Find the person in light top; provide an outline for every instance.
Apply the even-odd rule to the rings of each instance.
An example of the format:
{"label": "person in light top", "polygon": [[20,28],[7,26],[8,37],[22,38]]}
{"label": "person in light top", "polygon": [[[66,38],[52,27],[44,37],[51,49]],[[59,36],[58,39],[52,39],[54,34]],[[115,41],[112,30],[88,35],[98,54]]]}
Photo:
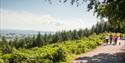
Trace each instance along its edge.
{"label": "person in light top", "polygon": [[107,36],[106,34],[105,41],[106,39],[106,44],[108,44],[109,38],[108,34]]}
{"label": "person in light top", "polygon": [[116,44],[121,45],[121,40],[119,35],[117,41],[118,43]]}

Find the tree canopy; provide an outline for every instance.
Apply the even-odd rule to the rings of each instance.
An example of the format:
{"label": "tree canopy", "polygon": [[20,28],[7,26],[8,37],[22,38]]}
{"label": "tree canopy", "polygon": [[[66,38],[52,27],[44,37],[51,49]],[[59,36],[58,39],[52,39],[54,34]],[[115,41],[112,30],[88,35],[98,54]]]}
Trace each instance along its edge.
{"label": "tree canopy", "polygon": [[[118,27],[119,28],[125,28],[125,0],[59,0],[59,2],[64,2],[62,3],[69,2],[72,4],[70,5],[77,5],[78,6],[82,4],[84,5],[84,2],[88,4],[87,6],[88,10],[88,11],[93,10],[94,10],[94,14],[96,14],[98,18],[104,19],[102,18],[104,18],[108,19],[109,23],[113,25],[114,26]],[[51,3],[52,3],[52,0],[47,0]]]}
{"label": "tree canopy", "polygon": [[[105,17],[109,19],[110,21],[112,19],[113,21],[113,19],[117,21],[117,20],[120,21],[125,21],[124,18],[125,20],[125,1],[123,0],[71,0],[71,2],[72,6],[75,2],[77,5],[81,3],[79,2],[87,2],[88,4],[88,11],[93,9],[95,14],[96,13],[97,13],[97,17],[101,17],[101,18]],[[69,0],[64,0],[64,2],[68,1]]]}

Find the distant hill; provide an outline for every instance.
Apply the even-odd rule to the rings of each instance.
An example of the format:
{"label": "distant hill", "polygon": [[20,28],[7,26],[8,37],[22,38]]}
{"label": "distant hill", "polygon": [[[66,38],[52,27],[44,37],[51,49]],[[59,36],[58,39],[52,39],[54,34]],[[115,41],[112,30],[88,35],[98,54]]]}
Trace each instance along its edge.
{"label": "distant hill", "polygon": [[6,36],[4,37],[12,38],[18,35],[18,36],[23,37],[30,35],[34,35],[38,34],[39,31],[41,34],[46,34],[44,33],[49,34],[49,33],[53,34],[56,32],[48,31],[41,31],[27,30],[20,30],[6,29],[0,29],[0,37]]}
{"label": "distant hill", "polygon": [[37,34],[39,32],[42,34],[48,33],[46,34],[51,33],[52,33],[52,34],[56,32],[48,31],[40,31],[28,30],[19,30],[7,29],[0,29],[0,34],[6,34],[10,33],[21,34]]}

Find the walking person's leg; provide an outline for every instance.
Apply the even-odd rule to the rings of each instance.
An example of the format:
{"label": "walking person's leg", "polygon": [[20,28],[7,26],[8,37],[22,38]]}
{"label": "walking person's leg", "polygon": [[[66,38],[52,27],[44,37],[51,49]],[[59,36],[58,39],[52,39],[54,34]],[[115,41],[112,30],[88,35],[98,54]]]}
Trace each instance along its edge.
{"label": "walking person's leg", "polygon": [[115,44],[116,46],[117,42],[115,39]]}
{"label": "walking person's leg", "polygon": [[117,45],[117,38],[115,41],[115,45]]}
{"label": "walking person's leg", "polygon": [[113,45],[115,45],[115,40],[113,40]]}
{"label": "walking person's leg", "polygon": [[116,45],[116,40],[114,40],[114,45]]}
{"label": "walking person's leg", "polygon": [[112,39],[110,39],[110,46],[112,43]]}
{"label": "walking person's leg", "polygon": [[118,43],[118,45],[121,45],[121,40],[119,38]]}
{"label": "walking person's leg", "polygon": [[107,45],[107,39],[105,39],[105,44],[103,45]]}
{"label": "walking person's leg", "polygon": [[106,45],[108,45],[108,39],[106,39]]}
{"label": "walking person's leg", "polygon": [[119,40],[117,40],[117,45],[119,45]]}

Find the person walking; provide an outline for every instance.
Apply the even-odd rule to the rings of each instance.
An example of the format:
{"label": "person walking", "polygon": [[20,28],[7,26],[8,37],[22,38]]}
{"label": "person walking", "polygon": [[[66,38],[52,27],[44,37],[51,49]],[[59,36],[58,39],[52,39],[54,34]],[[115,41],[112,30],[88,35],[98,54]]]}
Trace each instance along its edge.
{"label": "person walking", "polygon": [[107,34],[105,38],[106,42],[106,45],[108,45],[109,36]]}
{"label": "person walking", "polygon": [[111,46],[112,42],[113,37],[111,33],[110,38],[110,44]]}
{"label": "person walking", "polygon": [[118,45],[121,45],[121,40],[120,36],[118,36],[117,41]]}
{"label": "person walking", "polygon": [[116,34],[114,37],[115,46],[117,44],[118,36]]}

